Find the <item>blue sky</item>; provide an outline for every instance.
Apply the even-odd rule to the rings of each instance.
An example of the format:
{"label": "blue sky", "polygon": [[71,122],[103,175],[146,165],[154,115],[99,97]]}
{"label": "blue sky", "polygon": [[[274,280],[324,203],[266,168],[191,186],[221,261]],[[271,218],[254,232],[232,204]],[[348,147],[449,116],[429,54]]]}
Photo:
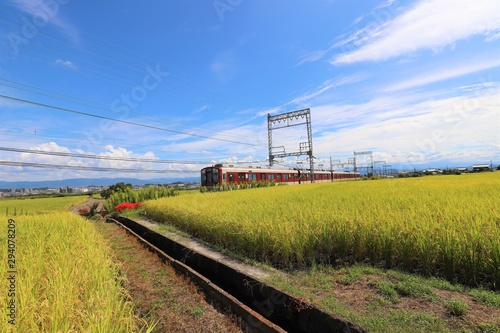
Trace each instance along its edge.
{"label": "blue sky", "polygon": [[[267,116],[307,108],[311,110],[315,163],[329,166],[329,158],[346,162],[357,151],[373,151],[374,158],[398,169],[469,166],[475,163],[500,163],[500,3],[495,0],[331,1],[265,0],[153,1],[0,0],[0,96],[0,147],[125,158],[167,160],[178,163],[149,163],[35,154],[0,150],[0,160],[9,162],[153,170],[166,170],[164,174],[45,169],[0,165],[0,180],[36,180],[120,176],[144,178],[195,176],[206,163],[265,161],[268,156]],[[286,152],[298,151],[298,144],[308,140],[305,125],[273,132],[273,146],[284,146]],[[288,159],[280,162],[297,166],[297,159]]]}

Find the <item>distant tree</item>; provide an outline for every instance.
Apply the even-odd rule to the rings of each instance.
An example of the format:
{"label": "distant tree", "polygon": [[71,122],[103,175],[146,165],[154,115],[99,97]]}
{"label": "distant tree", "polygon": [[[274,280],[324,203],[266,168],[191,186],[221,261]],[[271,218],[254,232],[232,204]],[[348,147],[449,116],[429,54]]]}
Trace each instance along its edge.
{"label": "distant tree", "polygon": [[461,170],[460,172],[459,170],[455,168],[456,169],[444,169],[442,173],[444,175],[459,175],[461,174]]}
{"label": "distant tree", "polygon": [[496,169],[496,170],[500,170],[500,164],[499,164]]}
{"label": "distant tree", "polygon": [[100,192],[102,198],[108,199],[113,193],[118,192],[124,192],[128,189],[132,189],[133,188],[131,184],[126,184],[123,182],[119,182],[114,185],[112,185],[108,188]]}

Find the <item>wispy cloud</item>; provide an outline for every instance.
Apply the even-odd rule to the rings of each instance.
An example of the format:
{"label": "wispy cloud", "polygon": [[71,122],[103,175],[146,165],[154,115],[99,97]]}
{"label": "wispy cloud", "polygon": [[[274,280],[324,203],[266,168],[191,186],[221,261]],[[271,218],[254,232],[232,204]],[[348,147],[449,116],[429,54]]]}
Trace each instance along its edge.
{"label": "wispy cloud", "polygon": [[209,107],[207,104],[205,104],[195,109],[195,113],[199,113],[204,111],[210,108]]}
{"label": "wispy cloud", "polygon": [[17,9],[31,17],[40,17],[48,19],[45,24],[51,25],[68,37],[73,43],[78,43],[79,39],[77,29],[60,15],[61,7],[67,2],[32,0],[11,0],[11,2]]}
{"label": "wispy cloud", "polygon": [[483,35],[487,41],[498,35],[500,28],[499,4],[497,0],[485,0],[481,1],[469,0],[464,0],[459,3],[439,0],[425,0],[388,22],[372,28],[368,31],[363,29],[347,37],[336,44],[337,47],[350,44],[354,50],[342,53],[334,57],[330,63],[337,65],[368,61],[381,61],[426,49],[431,50],[439,50],[458,41],[476,35]]}
{"label": "wispy cloud", "polygon": [[355,74],[348,76],[343,76],[339,78],[335,79],[328,80],[324,82],[318,87],[314,91],[306,93],[293,99],[285,105],[296,104],[301,105],[307,102],[329,90],[333,88],[353,83],[358,82],[364,79],[364,76],[358,73],[359,74]]}
{"label": "wispy cloud", "polygon": [[210,65],[210,69],[220,81],[227,81],[234,77],[238,70],[237,64],[236,63],[235,50],[231,49],[232,50],[227,50],[217,55]]}
{"label": "wispy cloud", "polygon": [[314,62],[322,59],[328,51],[329,50],[315,50],[302,55],[303,56],[300,56],[299,62],[295,65],[298,66],[299,66],[305,63],[310,62]]}
{"label": "wispy cloud", "polygon": [[404,81],[393,84],[382,90],[387,92],[413,88],[433,83],[442,81],[485,70],[498,67],[500,66],[500,58],[494,58],[496,59],[491,59],[480,62],[475,62],[464,65],[449,66],[446,68],[441,67]]}

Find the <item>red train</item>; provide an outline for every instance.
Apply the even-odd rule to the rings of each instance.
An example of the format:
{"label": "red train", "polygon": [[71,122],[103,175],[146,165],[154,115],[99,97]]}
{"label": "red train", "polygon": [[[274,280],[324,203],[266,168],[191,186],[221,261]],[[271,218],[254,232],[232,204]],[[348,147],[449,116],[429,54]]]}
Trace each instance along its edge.
{"label": "red train", "polygon": [[[311,182],[311,174],[309,171],[292,169],[278,169],[262,167],[234,167],[230,165],[217,164],[213,166],[201,169],[201,185],[209,189],[215,186],[220,186],[224,184],[245,183],[250,183],[254,181],[275,181],[276,183],[297,184],[305,182]],[[360,179],[361,175],[357,172],[329,171],[314,171],[314,182],[322,182]]]}

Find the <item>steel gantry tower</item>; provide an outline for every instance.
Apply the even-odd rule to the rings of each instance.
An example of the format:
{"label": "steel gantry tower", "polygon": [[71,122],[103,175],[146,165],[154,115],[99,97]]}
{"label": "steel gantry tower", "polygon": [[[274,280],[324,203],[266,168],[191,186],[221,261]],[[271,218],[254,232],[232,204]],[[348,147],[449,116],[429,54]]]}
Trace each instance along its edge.
{"label": "steel gantry tower", "polygon": [[[311,182],[314,182],[314,163],[311,122],[310,109],[304,109],[272,116],[268,113],[268,136],[269,158],[269,164],[272,168],[275,158],[281,158],[293,156],[309,155],[311,178]],[[286,128],[294,126],[304,125],[305,124],[307,128],[307,135],[308,141],[299,143],[299,151],[291,152],[287,153],[284,146],[273,147],[272,132],[274,130]],[[300,120],[305,119],[304,122]]]}
{"label": "steel gantry tower", "polygon": [[[373,155],[372,151],[366,151],[358,152],[354,151],[354,172],[356,172],[358,168],[366,168],[367,172],[368,173],[369,168],[371,171],[372,176],[373,174],[373,166],[374,164],[373,159]],[[369,155],[370,159],[370,163],[367,165],[360,165],[357,156],[361,156],[362,155]]]}

